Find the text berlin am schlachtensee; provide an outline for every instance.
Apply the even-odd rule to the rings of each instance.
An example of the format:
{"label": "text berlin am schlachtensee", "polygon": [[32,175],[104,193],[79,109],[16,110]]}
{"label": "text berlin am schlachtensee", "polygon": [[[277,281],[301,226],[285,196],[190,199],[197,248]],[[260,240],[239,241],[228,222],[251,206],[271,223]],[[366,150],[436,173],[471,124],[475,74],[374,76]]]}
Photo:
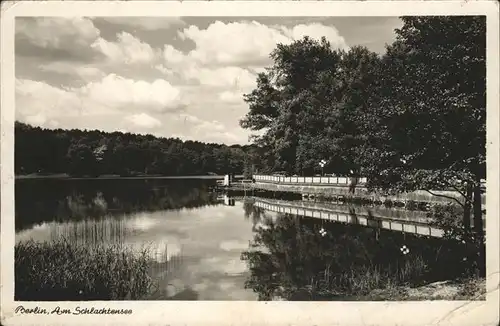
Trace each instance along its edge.
{"label": "text berlin am schlachtensee", "polygon": [[38,307],[25,307],[21,305],[16,307],[15,313],[22,314],[31,314],[54,315],[87,315],[91,314],[100,315],[124,315],[132,314],[132,309],[113,309],[109,308],[87,307],[76,307],[71,309],[67,308],[62,308],[58,306],[53,308],[49,309]]}

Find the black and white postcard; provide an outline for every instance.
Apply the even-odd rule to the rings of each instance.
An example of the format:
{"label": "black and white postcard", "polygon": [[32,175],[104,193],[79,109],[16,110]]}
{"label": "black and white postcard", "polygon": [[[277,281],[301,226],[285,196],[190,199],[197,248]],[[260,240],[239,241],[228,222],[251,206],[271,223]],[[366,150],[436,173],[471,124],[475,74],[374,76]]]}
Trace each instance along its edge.
{"label": "black and white postcard", "polygon": [[169,2],[109,1],[2,2],[1,37],[1,319],[2,325],[96,324],[201,325],[499,325],[499,5],[493,1],[330,1]]}

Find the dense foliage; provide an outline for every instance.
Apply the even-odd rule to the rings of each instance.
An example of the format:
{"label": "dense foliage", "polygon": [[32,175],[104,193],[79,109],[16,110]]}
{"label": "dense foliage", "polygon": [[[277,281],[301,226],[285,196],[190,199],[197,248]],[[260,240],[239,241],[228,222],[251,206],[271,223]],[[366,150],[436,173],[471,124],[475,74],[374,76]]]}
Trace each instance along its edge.
{"label": "dense foliage", "polygon": [[268,161],[272,169],[307,175],[319,169],[319,162],[324,159],[328,162],[324,170],[341,174],[361,174],[368,177],[372,186],[399,190],[430,189],[457,187],[457,179],[475,186],[485,175],[485,120],[486,114],[485,99],[486,81],[485,46],[485,17],[403,17],[404,27],[396,30],[397,38],[382,57],[358,45],[347,51],[333,49],[327,40],[316,41],[306,37],[289,45],[279,44],[271,54],[274,64],[258,76],[257,88],[245,96],[250,110],[241,121],[242,127],[264,133],[259,137],[255,137],[256,143],[268,148]]}
{"label": "dense foliage", "polygon": [[76,176],[94,176],[106,174],[132,175],[137,174],[160,175],[202,175],[211,173],[218,174],[234,173],[238,175],[251,168],[251,161],[255,161],[257,150],[256,146],[209,144],[196,141],[183,141],[177,138],[158,138],[151,135],[139,135],[119,132],[107,133],[95,130],[90,131],[74,130],[52,130],[39,128],[16,122],[15,127],[15,172],[19,175],[38,173],[45,174],[53,174],[66,173]]}
{"label": "dense foliage", "polygon": [[463,208],[463,223],[466,228],[470,226],[470,214],[473,210],[475,231],[480,236],[483,231],[481,201],[481,181],[486,175],[486,21],[484,16],[434,16],[430,17],[402,17],[403,27],[396,30],[396,41],[388,46],[386,53],[380,56],[362,47],[354,47],[346,51],[333,49],[327,40],[316,41],[306,37],[289,45],[278,45],[271,55],[275,63],[258,77],[257,88],[244,97],[251,110],[241,121],[241,126],[261,133],[254,141],[267,150],[266,162],[271,169],[306,175],[322,170],[318,162],[326,159],[325,172],[348,175],[361,175],[368,178],[368,188],[397,192],[419,190],[453,189],[462,195],[462,200],[456,200]]}
{"label": "dense foliage", "polygon": [[256,143],[267,149],[267,163],[271,169],[285,171],[302,175],[309,175],[319,169],[318,162],[324,158],[328,162],[324,169],[341,174],[346,174],[352,169],[357,170],[352,151],[364,141],[359,130],[363,112],[370,110],[367,101],[371,85],[376,77],[376,68],[380,61],[377,55],[362,47],[355,47],[347,52],[334,50],[324,38],[319,42],[307,37],[290,45],[279,45],[271,55],[275,64],[259,75],[257,88],[245,97],[250,109],[248,114],[241,120],[242,127],[257,131],[264,131],[263,135],[255,138]]}
{"label": "dense foliage", "polygon": [[398,37],[381,60],[381,75],[373,86],[372,105],[365,131],[368,139],[359,150],[357,158],[372,186],[402,190],[453,188],[463,196],[464,224],[468,228],[470,211],[473,206],[477,232],[482,231],[480,198],[481,194],[481,179],[486,178],[486,32],[485,17],[403,17],[404,26],[396,32]]}

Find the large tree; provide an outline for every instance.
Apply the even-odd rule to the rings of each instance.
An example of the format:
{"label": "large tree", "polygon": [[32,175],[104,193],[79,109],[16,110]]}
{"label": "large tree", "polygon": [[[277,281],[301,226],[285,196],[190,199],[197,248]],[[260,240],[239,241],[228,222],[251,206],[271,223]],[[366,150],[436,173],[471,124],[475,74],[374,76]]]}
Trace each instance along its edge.
{"label": "large tree", "polygon": [[257,81],[257,88],[245,96],[245,100],[249,105],[249,112],[241,121],[241,126],[254,131],[262,131],[261,136],[257,138],[257,143],[270,149],[274,170],[284,170],[288,172],[299,172],[303,167],[300,162],[302,157],[300,146],[304,146],[305,142],[301,137],[308,136],[307,131],[312,129],[316,131],[324,129],[324,123],[321,99],[313,90],[318,82],[318,77],[329,71],[335,71],[340,60],[340,55],[324,37],[320,42],[304,36],[303,39],[287,45],[279,44],[271,54],[273,64],[266,72],[259,74]]}
{"label": "large tree", "polygon": [[272,53],[273,65],[258,76],[257,88],[244,98],[249,105],[249,112],[241,121],[242,127],[256,131],[263,131],[256,143],[266,146],[272,153],[273,169],[302,174],[311,174],[319,168],[318,163],[324,159],[328,162],[326,169],[338,173],[346,173],[356,165],[354,148],[364,140],[359,128],[363,122],[360,116],[369,110],[367,99],[373,88],[369,87],[377,77],[375,74],[380,61],[377,55],[362,47],[355,47],[347,51],[332,48],[331,44],[324,38],[318,41],[306,37],[288,45],[279,44]]}
{"label": "large tree", "polygon": [[387,53],[383,58],[378,82],[370,100],[372,109],[366,117],[366,126],[364,133],[367,137],[358,154],[371,188],[379,188],[406,191],[421,189],[434,193],[432,189],[450,189],[462,194],[462,200],[456,200],[464,209],[464,227],[470,227],[470,213],[473,208],[475,233],[482,239],[483,231],[481,200],[481,179],[486,178],[486,64],[485,60],[486,38],[485,17],[473,16],[468,17],[449,16],[445,17],[403,17],[403,27],[396,30],[397,40],[387,48]]}
{"label": "large tree", "polygon": [[360,162],[357,158],[357,149],[365,143],[367,137],[364,132],[367,122],[365,117],[371,113],[371,104],[369,100],[376,89],[374,86],[379,77],[380,56],[364,47],[356,46],[342,54],[340,73],[337,78],[339,84],[335,89],[335,93],[329,97],[330,110],[326,122],[326,137],[331,144],[332,149],[336,154],[337,159],[343,169],[335,171],[345,175],[354,173],[359,176]]}

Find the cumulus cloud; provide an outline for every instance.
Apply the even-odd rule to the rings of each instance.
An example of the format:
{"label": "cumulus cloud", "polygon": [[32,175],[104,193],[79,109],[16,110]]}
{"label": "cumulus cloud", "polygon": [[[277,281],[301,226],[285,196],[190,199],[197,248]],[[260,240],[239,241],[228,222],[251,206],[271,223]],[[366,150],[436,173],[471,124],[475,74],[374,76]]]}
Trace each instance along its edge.
{"label": "cumulus cloud", "polygon": [[[16,40],[22,47],[27,43],[46,50],[59,50],[66,54],[70,53],[79,54],[83,60],[83,53],[90,62],[93,57],[89,54],[99,55],[103,55],[108,58],[111,62],[128,64],[135,63],[147,63],[152,62],[162,51],[153,49],[149,44],[142,41],[135,36],[125,31],[122,31],[116,34],[117,41],[110,41],[102,37],[100,30],[95,27],[92,19],[83,17],[68,18],[64,17],[48,18],[42,17],[40,18],[16,18]],[[123,23],[150,26],[155,26],[159,24],[159,20],[151,20],[144,18],[128,18],[116,17],[116,20]],[[108,19],[114,20],[114,18],[105,18]]]}
{"label": "cumulus cloud", "polygon": [[55,128],[59,126],[59,122],[55,120],[52,119],[48,120],[46,116],[42,113],[41,112],[37,114],[25,117],[25,122],[29,124],[34,126],[47,127]]}
{"label": "cumulus cloud", "polygon": [[[96,117],[107,114],[122,114],[126,112],[153,112],[162,113],[175,111],[184,105],[180,91],[165,80],[158,79],[150,83],[145,81],[136,81],[111,74],[98,81],[89,83],[83,87],[73,88],[63,88],[55,87],[43,82],[23,79],[16,80],[16,118],[22,121],[44,125],[52,120],[56,121],[62,117],[79,117],[83,115]],[[143,115],[133,116],[138,125],[145,123],[149,125],[155,125]]]}
{"label": "cumulus cloud", "polygon": [[219,100],[226,103],[236,104],[243,103],[243,93],[239,92],[229,91],[224,91],[220,93],[219,94]]}
{"label": "cumulus cloud", "polygon": [[121,77],[115,74],[110,74],[98,82],[92,82],[81,88],[74,90],[93,101],[112,107],[118,108],[128,106],[145,107],[151,110],[159,112],[163,112],[178,108],[186,104],[183,100],[179,89],[171,85],[168,81],[161,79],[157,79],[150,83],[142,80],[138,81]]}
{"label": "cumulus cloud", "polygon": [[100,32],[94,25],[91,19],[83,17],[74,17],[70,18],[56,17],[51,18],[45,17],[16,17],[16,54],[25,55],[31,57],[36,56],[45,57],[51,60],[63,59],[67,61],[77,61],[88,60],[98,55],[90,46],[100,36]]}
{"label": "cumulus cloud", "polygon": [[216,120],[211,121],[202,121],[195,126],[194,131],[194,135],[198,136],[198,137],[202,136],[206,136],[210,140],[216,142],[221,142],[219,141],[228,142],[233,142],[239,140],[239,137],[226,129],[225,125]]}
{"label": "cumulus cloud", "polygon": [[179,17],[99,17],[94,19],[104,20],[105,21],[112,24],[132,27],[148,31],[152,31],[162,29],[168,29],[174,26],[184,25],[184,21]]}
{"label": "cumulus cloud", "polygon": [[35,18],[21,17],[16,18],[16,36],[23,36],[32,43],[40,47],[45,48],[49,47],[63,49],[67,49],[73,46],[83,47],[89,45],[100,35],[100,31],[95,27],[90,19],[83,17],[76,17],[68,18],[58,17],[54,18],[38,17]]}
{"label": "cumulus cloud", "polygon": [[[162,49],[153,47],[127,31],[117,31],[115,40],[104,38],[100,30],[95,27],[93,19],[85,18],[57,18],[16,18],[16,62],[27,61],[28,66],[39,67],[41,71],[74,77],[73,83],[81,81],[86,82],[101,78],[104,73],[127,71],[129,75],[137,75],[147,78],[156,74],[155,65],[162,63]],[[27,71],[20,65],[20,71]]]}
{"label": "cumulus cloud", "polygon": [[290,28],[286,27],[279,27],[280,30],[287,36],[289,40],[298,40],[303,38],[307,36],[311,38],[319,40],[323,37],[330,41],[334,48],[347,49],[348,47],[345,40],[339,33],[337,29],[331,26],[326,26],[319,23],[313,23],[311,24],[301,24],[294,26]]}
{"label": "cumulus cloud", "polygon": [[25,120],[28,123],[35,126],[43,126],[47,119],[42,113],[37,113],[39,114],[27,116]]}
{"label": "cumulus cloud", "polygon": [[191,137],[179,137],[183,139],[198,139],[202,137],[205,141],[214,142],[228,142],[232,143],[243,140],[239,136],[229,131],[227,127],[224,124],[217,120],[210,120],[212,121],[204,120],[191,114],[183,113],[184,114],[179,114],[176,120],[182,123],[183,130],[188,133]]}
{"label": "cumulus cloud", "polygon": [[180,121],[186,122],[188,121],[192,123],[197,124],[202,123],[200,122],[204,121],[195,116],[190,114],[185,113],[181,113],[180,115],[179,113],[177,120]]}
{"label": "cumulus cloud", "polygon": [[91,46],[93,48],[104,54],[111,62],[118,63],[132,64],[141,63],[151,63],[155,58],[156,54],[154,49],[148,44],[141,41],[129,33],[125,32],[117,34],[118,42],[111,42],[101,38],[97,39]]}
{"label": "cumulus cloud", "polygon": [[197,80],[202,85],[217,87],[232,87],[236,89],[250,89],[256,86],[256,76],[246,69],[238,67],[207,68],[204,67],[191,67],[183,71],[185,78]]}
{"label": "cumulus cloud", "polygon": [[269,55],[274,49],[277,43],[288,44],[307,35],[319,40],[323,35],[331,42],[333,47],[348,48],[344,39],[333,26],[327,26],[317,23],[307,25],[303,24],[290,28],[282,26],[267,26],[256,21],[227,23],[216,21],[210,25],[205,29],[201,29],[193,25],[186,28],[179,32],[179,36],[183,39],[187,39],[191,40],[196,44],[196,48],[189,52],[189,56],[198,62],[205,64],[252,64],[261,63],[269,59]]}
{"label": "cumulus cloud", "polygon": [[166,67],[165,65],[161,64],[157,64],[156,66],[155,64],[155,69],[156,69],[161,72],[165,75],[167,76],[171,76],[175,73],[174,72],[173,70]]}
{"label": "cumulus cloud", "polygon": [[181,77],[184,81],[193,81],[204,86],[242,89],[247,90],[256,87],[256,74],[249,69],[236,66],[227,66],[223,67],[207,66],[193,59],[193,57],[182,52],[169,45],[165,45],[163,51],[163,63],[156,65],[156,69],[167,75],[171,75],[176,74]]}
{"label": "cumulus cloud", "polygon": [[197,131],[198,130],[205,131],[213,131],[220,132],[225,131],[225,128],[223,124],[216,120],[211,120],[213,121],[203,121],[196,126]]}
{"label": "cumulus cloud", "polygon": [[163,53],[163,57],[166,63],[166,64],[170,66],[179,64],[185,61],[186,59],[184,54],[180,51],[174,48],[172,45],[168,44],[164,45]]}
{"label": "cumulus cloud", "polygon": [[63,62],[49,62],[51,63],[43,64],[39,65],[39,69],[43,71],[55,72],[60,74],[75,75],[79,76],[82,79],[88,81],[104,77],[104,72],[97,68],[89,65],[77,65],[73,63]]}
{"label": "cumulus cloud", "polygon": [[16,118],[29,123],[34,123],[37,125],[43,125],[50,118],[55,118],[63,114],[69,114],[78,112],[80,101],[77,95],[66,90],[49,85],[43,82],[21,79],[16,80]]}
{"label": "cumulus cloud", "polygon": [[161,121],[145,113],[141,113],[139,114],[135,114],[125,117],[125,120],[137,126],[149,129],[161,126],[162,125]]}
{"label": "cumulus cloud", "polygon": [[[326,37],[334,47],[347,48],[346,42],[334,27],[315,22],[298,22],[293,26],[266,25],[255,21],[242,21],[227,23],[216,21],[205,27],[187,26],[180,18],[148,17],[107,17],[81,18],[16,18],[16,72],[24,78],[16,79],[16,118],[22,121],[47,127],[98,128],[109,131],[120,129],[138,133],[150,132],[160,136],[181,135],[185,139],[232,143],[246,142],[248,132],[239,128],[237,121],[249,110],[243,100],[243,94],[248,93],[256,86],[257,74],[271,63],[269,56],[278,43],[288,44],[307,35],[316,39]],[[148,34],[147,32],[178,28],[177,30]],[[176,34],[180,39],[164,36]],[[115,33],[116,39],[109,38]],[[155,41],[158,34],[163,36]]]}
{"label": "cumulus cloud", "polygon": [[163,63],[155,67],[169,76],[176,73],[187,81],[194,81],[203,86],[225,89],[225,92],[219,93],[219,99],[228,103],[241,103],[241,93],[248,92],[256,86],[257,73],[264,71],[263,66],[269,63],[269,55],[275,48],[277,43],[289,44],[307,35],[316,39],[320,39],[324,36],[331,42],[333,47],[346,48],[347,44],[344,39],[333,26],[327,26],[317,23],[296,25],[292,27],[278,26],[268,26],[254,21],[227,23],[216,21],[204,29],[194,26],[189,26],[178,33],[181,39],[190,40],[195,43],[195,48],[186,54],[170,45],[165,45],[163,49]]}

